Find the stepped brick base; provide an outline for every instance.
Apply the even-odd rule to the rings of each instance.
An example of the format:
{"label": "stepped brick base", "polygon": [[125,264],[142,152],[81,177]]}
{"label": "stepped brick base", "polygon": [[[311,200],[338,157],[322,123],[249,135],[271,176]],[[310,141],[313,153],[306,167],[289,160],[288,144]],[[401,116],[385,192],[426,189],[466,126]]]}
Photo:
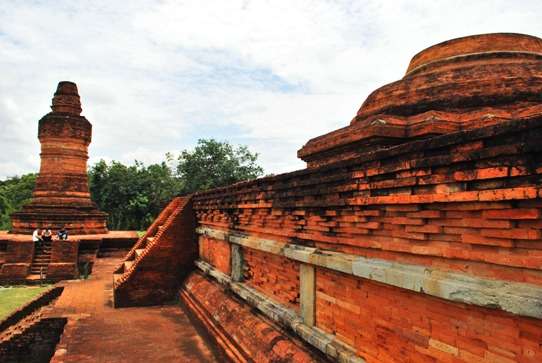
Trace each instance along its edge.
{"label": "stepped brick base", "polygon": [[23,279],[30,274],[30,270],[32,263],[34,254],[35,244],[27,236],[26,240],[19,241],[15,240],[8,241],[6,244],[5,260],[0,269],[0,279]]}
{"label": "stepped brick base", "polygon": [[77,278],[79,274],[79,266],[88,263],[91,267],[98,252],[102,250],[123,251],[134,245],[138,238],[136,231],[112,231],[106,234],[96,235],[72,235],[67,241],[53,240],[47,248],[47,256],[36,256],[42,251],[31,240],[31,236],[5,233],[0,231],[0,282],[6,282],[14,280],[31,279],[39,276],[42,266],[47,279],[57,280]]}
{"label": "stepped brick base", "polygon": [[197,273],[192,273],[185,281],[180,292],[180,298],[203,324],[218,345],[233,362],[314,362],[327,361],[324,356],[318,353],[312,348],[306,345],[284,330],[264,317],[254,313],[250,306],[237,299],[217,284]]}
{"label": "stepped brick base", "polygon": [[11,232],[17,234],[29,234],[36,228],[49,228],[56,230],[66,227],[71,235],[82,234],[96,234],[107,233],[106,219],[108,214],[99,211],[95,203],[91,201],[88,183],[87,167],[88,149],[92,135],[92,126],[86,118],[80,115],[82,110],[77,87],[75,83],[63,81],[59,83],[52,102],[52,111],[40,119],[38,129],[38,137],[41,147],[40,160],[40,170],[33,193],[31,202],[23,207],[22,211],[11,214],[12,228]]}
{"label": "stepped brick base", "polygon": [[11,214],[12,228],[11,233],[16,234],[31,234],[35,228],[50,228],[55,231],[59,230],[65,226],[71,235],[90,234],[103,234],[108,232],[106,224],[107,214],[99,211],[94,207],[85,208],[81,207],[68,208],[66,207],[54,208],[46,206],[43,207],[31,205],[24,206],[22,211]]}

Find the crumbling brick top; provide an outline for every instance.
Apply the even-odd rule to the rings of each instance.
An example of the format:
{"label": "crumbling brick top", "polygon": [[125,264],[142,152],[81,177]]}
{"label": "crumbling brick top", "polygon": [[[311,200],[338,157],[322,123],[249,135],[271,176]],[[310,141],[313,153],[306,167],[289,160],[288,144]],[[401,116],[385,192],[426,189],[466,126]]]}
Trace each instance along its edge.
{"label": "crumbling brick top", "polygon": [[427,137],[486,126],[513,119],[521,120],[542,114],[542,39],[522,34],[499,33],[472,36],[450,40],[433,46],[415,55],[402,79],[375,90],[364,102],[349,126],[311,140],[298,151],[298,157],[308,162],[310,168],[357,156],[364,152]]}

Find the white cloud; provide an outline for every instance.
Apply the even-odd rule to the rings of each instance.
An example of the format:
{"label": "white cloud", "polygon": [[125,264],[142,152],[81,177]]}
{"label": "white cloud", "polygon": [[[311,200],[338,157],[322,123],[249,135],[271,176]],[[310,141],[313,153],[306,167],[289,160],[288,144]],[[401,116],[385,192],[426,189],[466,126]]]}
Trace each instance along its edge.
{"label": "white cloud", "polygon": [[539,19],[542,9],[540,1],[524,1],[520,4],[503,1],[293,1],[143,1],[120,2],[100,0],[81,2],[64,1],[13,2],[0,8],[0,141],[0,177],[38,170],[39,164],[39,145],[37,139],[37,121],[47,112],[58,80],[72,80],[78,84],[83,104],[83,113],[94,125],[90,163],[100,158],[130,162],[134,157],[147,162],[160,161],[167,151],[175,152],[194,145],[197,138],[214,138],[245,144],[259,153],[266,172],[281,172],[303,167],[294,154],[308,139],[347,125],[369,92],[402,76],[412,55],[439,41],[470,34],[505,31],[542,35]]}

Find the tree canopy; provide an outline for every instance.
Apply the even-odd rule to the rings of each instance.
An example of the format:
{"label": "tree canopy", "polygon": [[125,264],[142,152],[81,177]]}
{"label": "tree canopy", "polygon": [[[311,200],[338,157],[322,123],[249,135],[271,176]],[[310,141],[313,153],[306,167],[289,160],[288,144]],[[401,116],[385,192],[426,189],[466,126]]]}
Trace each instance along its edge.
{"label": "tree canopy", "polygon": [[[102,160],[89,167],[89,186],[92,198],[101,210],[108,213],[108,228],[112,230],[134,229],[141,230],[146,228],[169,200],[175,196],[227,185],[245,180],[253,179],[263,175],[263,168],[257,164],[257,154],[250,152],[246,146],[233,146],[227,142],[222,142],[211,139],[200,139],[194,149],[181,151],[177,158],[168,152],[163,162],[146,166],[137,160],[134,165],[125,165],[116,161],[108,163]],[[0,182],[0,230],[10,229],[9,215],[29,201],[35,184],[36,174],[29,174],[19,177],[13,177]]]}
{"label": "tree canopy", "polygon": [[30,201],[35,184],[37,174],[27,174],[20,177],[14,177],[4,180],[0,180],[0,230],[5,230],[10,229],[10,220],[9,215],[18,210],[25,204]]}
{"label": "tree canopy", "polygon": [[149,225],[162,208],[164,203],[173,197],[179,190],[179,182],[165,162],[145,166],[137,160],[134,166],[127,166],[115,161],[109,164],[102,160],[91,167],[89,171],[89,181],[92,198],[97,204],[99,209],[108,213],[108,227],[113,230],[124,229],[143,229]]}
{"label": "tree canopy", "polygon": [[201,138],[193,151],[183,150],[178,158],[177,173],[182,183],[183,193],[189,193],[201,190],[205,190],[226,185],[245,180],[255,179],[263,174],[263,168],[256,163],[258,155],[250,152],[246,146],[240,146],[235,148],[230,144],[226,142],[220,142],[213,139],[206,140]]}

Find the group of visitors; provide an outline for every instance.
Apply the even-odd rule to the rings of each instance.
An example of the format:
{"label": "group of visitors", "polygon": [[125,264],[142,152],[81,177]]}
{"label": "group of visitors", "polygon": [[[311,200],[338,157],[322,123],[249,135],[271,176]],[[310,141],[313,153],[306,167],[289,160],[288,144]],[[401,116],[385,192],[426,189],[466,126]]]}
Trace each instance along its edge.
{"label": "group of visitors", "polygon": [[[45,242],[49,242],[52,241],[53,235],[53,234],[50,227],[48,227],[43,229],[37,228],[35,229],[32,235],[32,240],[34,243],[42,245],[44,241]],[[57,236],[59,240],[67,240],[68,238],[68,232],[64,225],[57,233]]]}

